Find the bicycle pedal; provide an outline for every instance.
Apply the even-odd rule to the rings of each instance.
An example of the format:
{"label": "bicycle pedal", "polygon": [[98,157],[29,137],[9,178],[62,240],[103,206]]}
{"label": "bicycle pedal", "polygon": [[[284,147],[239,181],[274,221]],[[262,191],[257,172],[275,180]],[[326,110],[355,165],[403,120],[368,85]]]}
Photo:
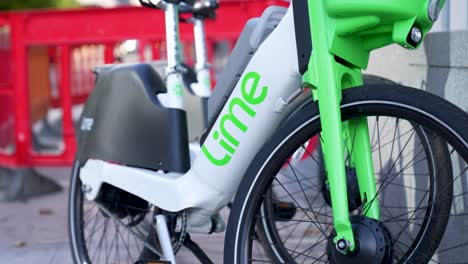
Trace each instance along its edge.
{"label": "bicycle pedal", "polygon": [[154,260],[140,260],[134,263],[135,264],[171,264],[171,262],[170,261]]}

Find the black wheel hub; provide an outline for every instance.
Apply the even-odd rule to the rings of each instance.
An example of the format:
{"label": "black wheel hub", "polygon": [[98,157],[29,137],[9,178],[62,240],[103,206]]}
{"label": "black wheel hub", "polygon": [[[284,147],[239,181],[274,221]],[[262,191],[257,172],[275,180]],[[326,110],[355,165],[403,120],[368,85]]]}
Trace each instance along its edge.
{"label": "black wheel hub", "polygon": [[379,221],[363,216],[353,216],[351,219],[352,228],[354,233],[356,245],[354,252],[346,254],[339,252],[332,238],[336,237],[336,232],[332,231],[327,247],[327,253],[329,262],[333,264],[388,264],[392,263],[393,251],[391,235],[387,228]]}
{"label": "black wheel hub", "polygon": [[[348,191],[348,207],[350,212],[355,210],[361,206],[362,204],[359,187],[358,185],[356,172],[353,168],[346,166],[347,189]],[[324,198],[326,202],[330,207],[332,206],[331,202],[330,189],[328,181],[324,180],[322,187],[322,193]],[[327,179],[324,176],[323,179]]]}

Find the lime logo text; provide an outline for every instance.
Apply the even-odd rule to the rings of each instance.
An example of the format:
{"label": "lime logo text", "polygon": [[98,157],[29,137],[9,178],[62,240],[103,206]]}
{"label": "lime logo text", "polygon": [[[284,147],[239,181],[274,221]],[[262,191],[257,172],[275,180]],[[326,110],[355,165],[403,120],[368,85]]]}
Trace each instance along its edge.
{"label": "lime logo text", "polygon": [[237,107],[243,113],[251,118],[256,117],[256,111],[252,109],[252,106],[257,105],[263,102],[267,95],[269,89],[265,86],[261,87],[261,92],[257,95],[257,89],[261,77],[259,73],[255,72],[249,72],[243,77],[241,85],[241,92],[242,96],[241,98],[237,97],[232,98],[227,104],[229,112],[221,116],[218,129],[214,129],[211,134],[213,139],[217,141],[224,151],[224,156],[220,157],[215,157],[204,144],[202,147],[202,151],[205,155],[214,165],[221,166],[228,164],[240,143],[238,139],[227,129],[226,124],[232,124],[228,127],[246,133],[248,129],[247,125],[234,114],[234,109]]}

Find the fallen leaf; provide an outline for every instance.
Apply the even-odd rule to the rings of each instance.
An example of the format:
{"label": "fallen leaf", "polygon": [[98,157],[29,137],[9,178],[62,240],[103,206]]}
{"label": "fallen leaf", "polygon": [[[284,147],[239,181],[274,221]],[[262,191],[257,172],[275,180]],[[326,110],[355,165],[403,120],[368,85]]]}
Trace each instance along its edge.
{"label": "fallen leaf", "polygon": [[51,215],[53,214],[53,210],[49,208],[43,208],[39,209],[39,214],[42,215]]}
{"label": "fallen leaf", "polygon": [[19,240],[15,242],[15,247],[20,248],[24,247],[26,246],[26,242],[21,240]]}

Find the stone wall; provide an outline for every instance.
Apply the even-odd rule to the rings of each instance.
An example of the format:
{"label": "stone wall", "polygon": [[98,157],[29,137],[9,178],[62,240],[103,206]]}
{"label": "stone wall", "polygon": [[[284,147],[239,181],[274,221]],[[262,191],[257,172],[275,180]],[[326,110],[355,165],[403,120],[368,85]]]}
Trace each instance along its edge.
{"label": "stone wall", "polygon": [[369,66],[365,73],[373,74],[388,78],[402,84],[423,89],[429,91],[445,98],[465,110],[468,110],[468,31],[459,31],[455,32],[442,32],[432,33],[428,35],[424,43],[420,49],[412,51],[404,49],[397,45],[393,45],[373,52]]}

